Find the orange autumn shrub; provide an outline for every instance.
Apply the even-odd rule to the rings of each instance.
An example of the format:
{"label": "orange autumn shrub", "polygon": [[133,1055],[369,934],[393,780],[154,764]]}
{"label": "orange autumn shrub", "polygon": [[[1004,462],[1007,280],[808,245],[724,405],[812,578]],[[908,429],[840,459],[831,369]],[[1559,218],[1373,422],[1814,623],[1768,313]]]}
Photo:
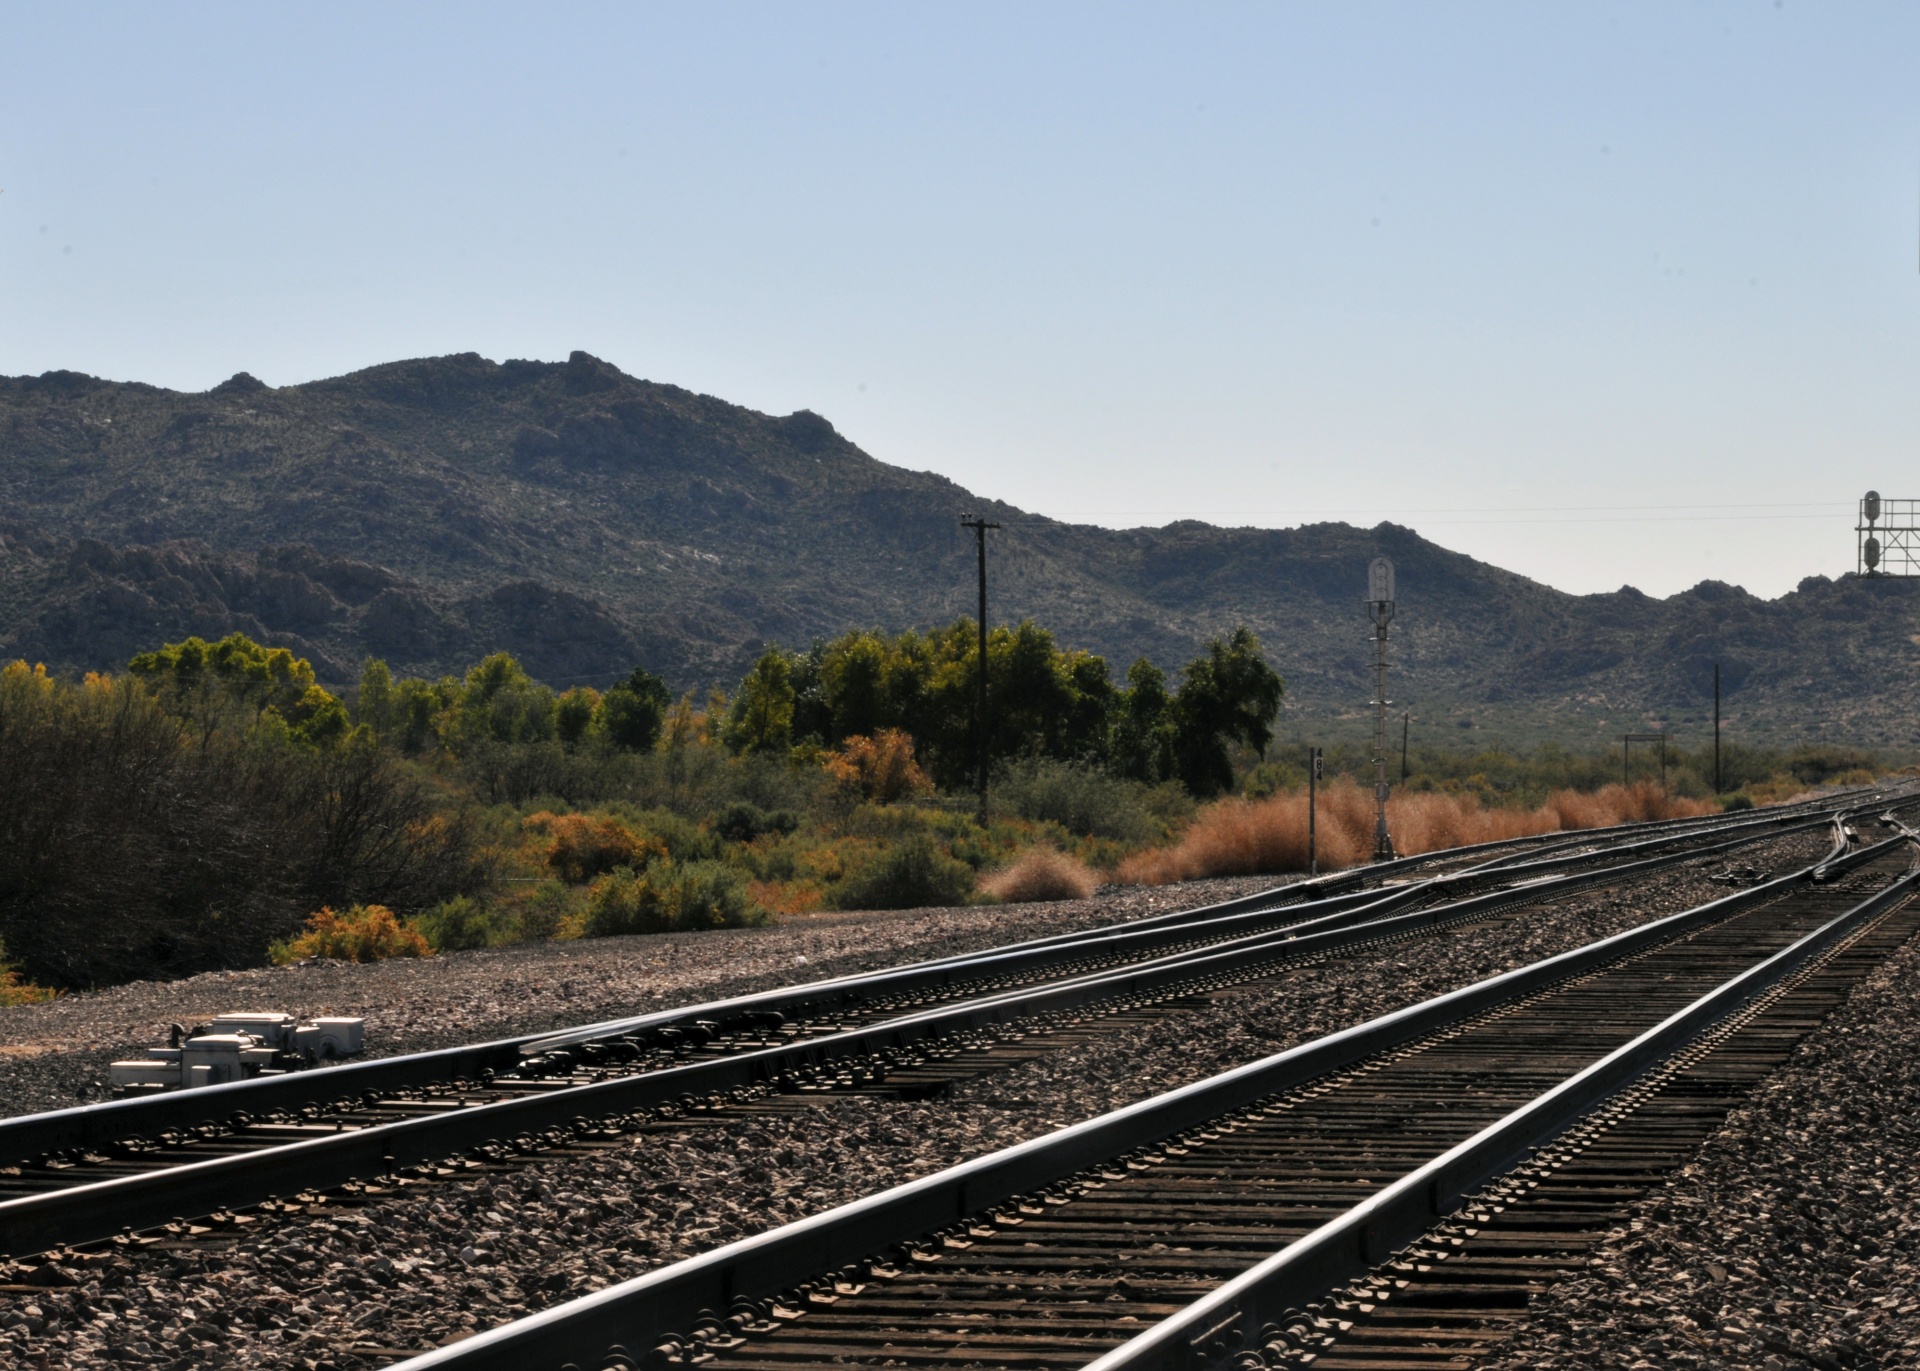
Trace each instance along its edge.
{"label": "orange autumn shrub", "polygon": [[544,862],[556,878],[569,885],[583,884],[622,866],[641,867],[654,858],[667,855],[665,846],[653,838],[642,839],[616,820],[579,813],[556,815],[542,810],[523,822],[528,831],[549,833],[551,839],[544,854]]}
{"label": "orange autumn shrub", "polygon": [[858,735],[847,738],[840,748],[824,757],[823,765],[828,774],[845,789],[877,803],[888,803],[933,793],[933,782],[916,761],[913,738],[899,729],[879,729],[871,737]]}
{"label": "orange autumn shrub", "polygon": [[286,943],[274,945],[271,956],[275,964],[284,965],[310,957],[321,957],[363,963],[398,957],[425,957],[435,955],[426,938],[414,928],[400,923],[391,909],[380,905],[356,905],[338,913],[326,906],[308,918],[306,931]]}
{"label": "orange autumn shrub", "polygon": [[0,941],[0,1007],[16,1006],[52,1001],[60,992],[25,981],[16,967],[6,961],[4,943]]}
{"label": "orange autumn shrub", "polygon": [[753,903],[775,915],[805,914],[820,909],[824,902],[824,888],[816,881],[799,879],[786,881],[774,880],[756,880],[748,882],[748,891]]}

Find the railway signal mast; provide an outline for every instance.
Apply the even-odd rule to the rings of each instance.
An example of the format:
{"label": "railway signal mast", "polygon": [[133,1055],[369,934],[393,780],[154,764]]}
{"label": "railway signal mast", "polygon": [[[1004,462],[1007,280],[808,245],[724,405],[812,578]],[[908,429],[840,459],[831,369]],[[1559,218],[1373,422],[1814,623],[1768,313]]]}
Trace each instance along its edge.
{"label": "railway signal mast", "polygon": [[1370,564],[1368,576],[1368,610],[1375,628],[1376,664],[1374,761],[1376,769],[1376,827],[1373,861],[1393,860],[1395,853],[1387,822],[1386,808],[1389,788],[1386,775],[1387,759],[1387,728],[1386,655],[1388,627],[1395,610],[1395,568],[1390,558],[1378,557]]}
{"label": "railway signal mast", "polygon": [[1876,491],[1868,491],[1860,500],[1856,532],[1858,553],[1857,574],[1863,577],[1912,579],[1920,578],[1920,499],[1883,497]]}

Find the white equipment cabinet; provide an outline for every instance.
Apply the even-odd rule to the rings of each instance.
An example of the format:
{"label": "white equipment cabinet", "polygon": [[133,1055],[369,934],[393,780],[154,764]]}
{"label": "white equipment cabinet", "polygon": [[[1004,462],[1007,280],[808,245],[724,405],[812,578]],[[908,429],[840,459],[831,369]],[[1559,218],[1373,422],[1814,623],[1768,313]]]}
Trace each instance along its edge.
{"label": "white equipment cabinet", "polygon": [[269,1012],[234,1012],[223,1014],[189,1032],[176,1027],[170,1046],[149,1048],[146,1058],[115,1062],[110,1065],[110,1082],[123,1096],[226,1083],[296,1070],[358,1055],[364,1050],[364,1019],[355,1017],[319,1017],[302,1023],[290,1014]]}

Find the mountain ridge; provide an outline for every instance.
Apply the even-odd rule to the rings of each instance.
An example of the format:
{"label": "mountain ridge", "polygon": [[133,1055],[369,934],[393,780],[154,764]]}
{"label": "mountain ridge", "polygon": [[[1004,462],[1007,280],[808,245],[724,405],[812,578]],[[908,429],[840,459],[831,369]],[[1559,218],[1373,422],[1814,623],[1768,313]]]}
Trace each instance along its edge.
{"label": "mountain ridge", "polygon": [[793,646],[859,626],[894,630],[949,621],[973,610],[973,545],[958,518],[981,512],[1003,525],[989,552],[994,619],[1032,618],[1123,669],[1138,654],[1175,668],[1211,636],[1250,623],[1289,684],[1284,731],[1356,729],[1371,694],[1361,585],[1366,561],[1385,553],[1401,564],[1393,681],[1425,725],[1570,741],[1663,724],[1696,731],[1710,703],[1712,662],[1721,661],[1728,715],[1753,739],[1920,744],[1906,703],[1920,674],[1913,582],[1812,577],[1771,602],[1713,580],[1661,600],[1632,589],[1574,596],[1437,545],[1402,525],[1225,528],[1190,520],[1123,531],[1051,520],[869,456],[811,410],[775,417],[625,373],[580,351],[564,362],[489,361],[474,354],[393,362],[302,385],[271,387],[243,372],[202,393],[58,372],[0,380],[0,652],[67,669],[114,669],[156,641],[238,630],[301,650],[329,680],[350,679],[363,655],[385,655],[397,671],[440,675],[504,647],[553,684],[605,684],[641,661],[684,688],[732,683],[765,641]]}

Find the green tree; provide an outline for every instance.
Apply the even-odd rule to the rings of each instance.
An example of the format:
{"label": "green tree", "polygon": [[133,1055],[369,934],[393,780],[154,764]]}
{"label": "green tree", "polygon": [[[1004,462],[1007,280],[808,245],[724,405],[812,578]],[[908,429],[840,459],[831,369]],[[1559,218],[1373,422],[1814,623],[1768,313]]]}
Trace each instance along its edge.
{"label": "green tree", "polygon": [[637,666],[627,679],[610,688],[601,699],[595,718],[595,727],[614,746],[623,750],[643,752],[652,750],[660,738],[671,697],[664,679]]}
{"label": "green tree", "polygon": [[237,632],[211,644],[196,636],[133,657],[128,672],[148,684],[167,708],[194,726],[204,747],[223,723],[247,720],[284,724],[290,738],[309,745],[333,745],[352,728],[344,704],[317,683],[311,663],[285,648],[268,648]]}
{"label": "green tree", "polygon": [[792,733],[796,741],[811,741],[822,746],[833,746],[833,723],[832,710],[826,699],[823,664],[828,645],[817,640],[806,653],[795,653],[789,658],[790,680],[795,699]]}
{"label": "green tree", "polygon": [[1105,749],[1108,713],[1114,695],[1104,660],[1083,652],[1061,652],[1048,631],[1026,620],[1012,629],[995,629],[988,638],[988,707],[990,759],[997,760],[1039,755],[1064,760],[1102,756]]}
{"label": "green tree", "polygon": [[296,702],[316,680],[310,663],[285,648],[268,648],[237,632],[211,644],[196,636],[133,657],[129,664],[130,672],[154,685],[165,701],[201,694],[210,689],[258,709]]}
{"label": "green tree", "polygon": [[483,742],[510,744],[547,741],[555,735],[555,700],[551,689],[532,680],[509,653],[492,653],[469,671],[455,704],[455,739],[463,747]]}
{"label": "green tree", "polygon": [[457,678],[447,677],[436,683],[417,678],[407,678],[398,683],[393,692],[391,722],[392,736],[405,753],[413,756],[442,745],[445,724],[460,693],[461,685]]}
{"label": "green tree", "polygon": [[791,747],[795,700],[790,657],[776,647],[769,647],[750,670],[732,701],[723,731],[724,742],[736,753],[784,753]]}
{"label": "green tree", "polygon": [[[913,736],[917,754],[942,786],[966,785],[976,761],[975,704],[978,689],[977,630],[973,620],[963,618],[927,633],[906,632],[890,639],[873,632],[854,632],[787,659],[795,696],[793,731],[797,739],[831,749],[853,736],[872,736],[882,729],[899,729]],[[1104,658],[1059,648],[1050,633],[1030,622],[992,630],[987,647],[989,762],[1033,756],[1103,762],[1115,694]]]}
{"label": "green tree", "polygon": [[392,677],[387,662],[378,658],[368,658],[364,664],[355,700],[354,721],[371,727],[377,736],[385,738],[392,729],[395,703]]}
{"label": "green tree", "polygon": [[876,632],[854,632],[828,643],[821,665],[822,689],[831,717],[831,734],[824,741],[832,747],[852,736],[869,736],[882,727],[897,726],[885,689],[890,645]]}
{"label": "green tree", "polygon": [[1264,755],[1284,691],[1282,678],[1266,663],[1256,636],[1243,625],[1226,638],[1209,641],[1207,654],[1188,664],[1174,702],[1176,767],[1183,784],[1197,798],[1209,798],[1232,788],[1234,778],[1228,745],[1237,741]]}
{"label": "green tree", "polygon": [[300,700],[278,712],[286,719],[293,739],[311,746],[331,747],[343,741],[354,728],[344,702],[318,685],[311,685],[303,694]]}
{"label": "green tree", "polygon": [[554,720],[556,734],[563,745],[569,749],[577,747],[588,732],[601,702],[600,693],[588,687],[580,686],[566,691],[556,702]]}
{"label": "green tree", "polygon": [[1167,689],[1165,673],[1143,656],[1128,669],[1126,688],[1117,695],[1109,746],[1109,769],[1124,778],[1155,784],[1176,777],[1176,729],[1172,698]]}

